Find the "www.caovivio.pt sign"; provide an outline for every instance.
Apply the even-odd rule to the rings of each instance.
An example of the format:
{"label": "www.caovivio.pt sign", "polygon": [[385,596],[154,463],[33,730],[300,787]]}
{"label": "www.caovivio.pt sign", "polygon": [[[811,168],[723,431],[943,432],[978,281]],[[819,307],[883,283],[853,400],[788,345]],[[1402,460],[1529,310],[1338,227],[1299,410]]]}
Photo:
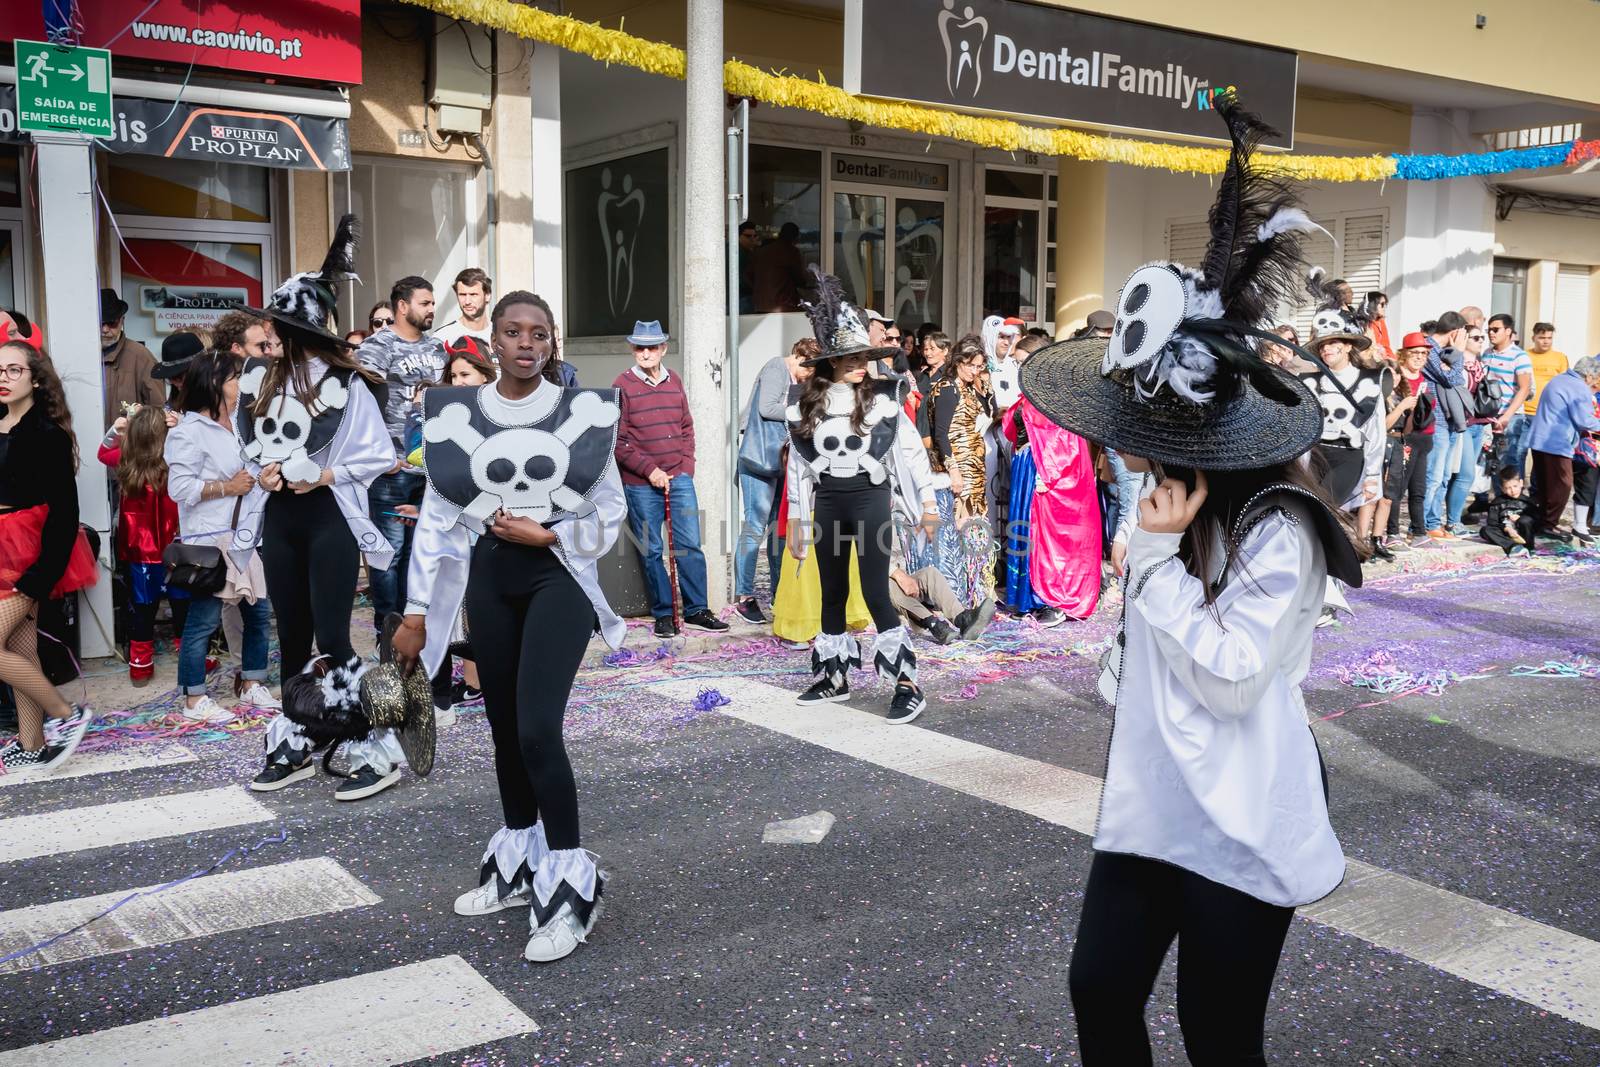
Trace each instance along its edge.
{"label": "www.caovivio.pt sign", "polygon": [[1244,104],[1283,134],[1266,142],[1273,147],[1292,148],[1297,62],[1296,53],[1015,0],[846,0],[845,89],[854,93],[1111,129],[1226,141],[1221,121],[1210,109],[1211,91],[1233,86]]}

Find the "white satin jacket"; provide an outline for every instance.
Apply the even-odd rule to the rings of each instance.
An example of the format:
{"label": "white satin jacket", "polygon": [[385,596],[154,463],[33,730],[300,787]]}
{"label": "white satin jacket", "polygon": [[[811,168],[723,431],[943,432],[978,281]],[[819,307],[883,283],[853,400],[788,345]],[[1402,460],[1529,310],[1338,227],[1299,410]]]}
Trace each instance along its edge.
{"label": "white satin jacket", "polygon": [[1309,670],[1313,633],[1323,604],[1327,565],[1306,501],[1281,497],[1244,533],[1212,615],[1204,603],[1204,588],[1176,556],[1182,535],[1133,530],[1128,552],[1129,581],[1123,626],[1123,657],[1115,692],[1116,712],[1094,848],[1163,860],[1281,907],[1315,902],[1336,888],[1344,876],[1345,860],[1329,821],[1318,756],[1299,686]]}
{"label": "white satin jacket", "polygon": [[[425,492],[413,538],[407,578],[407,614],[425,615],[427,636],[421,659],[431,676],[438,671],[448,650],[466,592],[472,546],[484,529],[456,506],[429,486]],[[548,527],[558,540],[551,548],[588,597],[599,619],[601,636],[610,648],[621,648],[627,627],[610,607],[599,584],[598,563],[614,546],[627,513],[621,479],[614,458],[588,497],[594,508],[584,516],[559,520]],[[545,419],[559,402],[562,390],[546,383],[521,401],[507,401],[491,383],[479,387],[478,402],[491,419],[504,426],[528,425]]]}

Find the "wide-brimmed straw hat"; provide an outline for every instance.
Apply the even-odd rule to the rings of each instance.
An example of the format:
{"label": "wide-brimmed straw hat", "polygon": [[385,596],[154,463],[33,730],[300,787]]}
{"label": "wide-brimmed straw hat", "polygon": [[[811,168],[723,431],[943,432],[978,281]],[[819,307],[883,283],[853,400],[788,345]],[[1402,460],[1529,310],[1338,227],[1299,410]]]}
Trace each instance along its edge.
{"label": "wide-brimmed straw hat", "polygon": [[862,355],[869,360],[891,359],[904,353],[899,346],[875,346],[871,344],[867,324],[867,313],[846,301],[842,285],[836,277],[823,273],[814,264],[810,268],[818,295],[816,302],[801,303],[810,320],[814,334],[822,350],[822,355],[802,361],[806,365],[814,365],[845,356]]}
{"label": "wide-brimmed straw hat", "polygon": [[272,320],[279,334],[294,338],[315,348],[325,350],[331,345],[353,348],[357,346],[329,329],[335,322],[338,283],[359,279],[354,272],[354,258],[360,234],[357,216],[347,213],[340,220],[326,256],[319,271],[295,274],[272,292],[264,308],[239,305],[247,313]]}
{"label": "wide-brimmed straw hat", "polygon": [[1318,227],[1297,204],[1293,189],[1284,180],[1257,174],[1250,165],[1254,148],[1270,130],[1254,116],[1242,110],[1231,93],[1217,97],[1217,110],[1227,123],[1234,147],[1209,218],[1211,240],[1197,269],[1162,261],[1135,270],[1119,293],[1111,337],[1063,341],[1034,353],[1021,367],[1021,391],[1047,418],[1103,446],[1166,464],[1215,471],[1275,466],[1307,452],[1320,438],[1324,414],[1312,393],[1292,374],[1263,360],[1256,348],[1258,338],[1293,348],[1318,365],[1316,356],[1260,329],[1285,304],[1293,301],[1306,275],[1300,235]]}

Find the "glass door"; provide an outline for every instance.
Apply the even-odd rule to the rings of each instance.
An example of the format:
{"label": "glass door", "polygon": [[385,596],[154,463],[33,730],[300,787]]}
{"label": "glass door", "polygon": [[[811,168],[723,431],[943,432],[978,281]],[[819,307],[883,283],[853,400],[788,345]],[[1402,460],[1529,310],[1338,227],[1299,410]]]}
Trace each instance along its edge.
{"label": "glass door", "polygon": [[835,183],[831,204],[832,231],[830,272],[840,279],[847,299],[861,307],[872,308],[892,317],[906,333],[926,322],[944,323],[947,263],[946,244],[947,199],[887,188],[856,189]]}
{"label": "glass door", "polygon": [[187,227],[151,228],[124,225],[119,257],[118,291],[129,306],[125,327],[126,333],[159,354],[161,344],[170,333],[186,327],[208,328],[237,303],[260,307],[265,295],[265,275],[274,261],[271,234],[249,234]]}

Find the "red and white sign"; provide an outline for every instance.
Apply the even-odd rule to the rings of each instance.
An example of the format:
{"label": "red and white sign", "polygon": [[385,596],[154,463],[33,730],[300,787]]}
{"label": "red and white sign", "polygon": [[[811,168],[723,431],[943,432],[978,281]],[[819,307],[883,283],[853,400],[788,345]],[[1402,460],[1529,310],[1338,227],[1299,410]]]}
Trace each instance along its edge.
{"label": "red and white sign", "polygon": [[[176,64],[254,72],[270,76],[353,84],[361,83],[360,0],[302,0],[288,4],[266,0],[80,0],[76,6],[82,28],[77,44],[110,49],[115,57],[137,58]],[[50,39],[42,10],[54,5],[19,1],[0,4],[0,39]]]}

